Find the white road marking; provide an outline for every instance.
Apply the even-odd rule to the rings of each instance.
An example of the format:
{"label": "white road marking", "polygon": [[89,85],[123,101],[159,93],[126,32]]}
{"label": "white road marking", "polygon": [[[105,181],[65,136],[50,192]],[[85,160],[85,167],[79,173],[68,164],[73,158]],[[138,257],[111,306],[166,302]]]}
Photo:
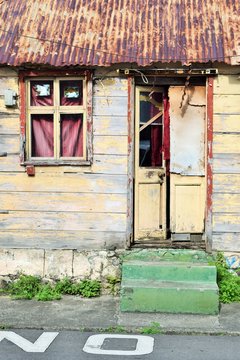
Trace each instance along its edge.
{"label": "white road marking", "polygon": [[40,337],[33,343],[12,331],[0,331],[0,342],[4,339],[6,339],[10,341],[19,347],[26,352],[38,353],[42,353],[46,351],[46,350],[57,336],[60,333],[56,332],[46,332],[42,333]]}
{"label": "white road marking", "polygon": [[[144,355],[152,353],[154,344],[154,338],[149,336],[137,335],[127,335],[105,334],[100,334],[98,335],[94,335],[90,336],[84,346],[83,351],[87,353],[93,354],[104,355],[120,355],[124,356],[135,355]],[[105,339],[110,339],[108,338],[121,339],[133,339],[137,340],[136,349],[131,351],[127,350],[105,350],[101,349]]]}

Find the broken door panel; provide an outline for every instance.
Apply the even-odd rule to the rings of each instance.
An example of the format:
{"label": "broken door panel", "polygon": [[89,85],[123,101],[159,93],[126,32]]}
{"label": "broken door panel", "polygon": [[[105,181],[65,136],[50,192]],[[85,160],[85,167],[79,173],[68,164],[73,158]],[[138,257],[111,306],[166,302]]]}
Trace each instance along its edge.
{"label": "broken door panel", "polygon": [[[183,102],[182,103],[182,97],[184,93],[184,87],[170,87],[169,91],[170,107],[170,151],[171,155],[170,172],[185,175],[205,176],[205,122],[206,100],[206,91],[204,86],[192,86],[187,88]],[[183,106],[180,109],[181,101]]]}
{"label": "broken door panel", "polygon": [[170,152],[171,156],[170,163],[170,214],[171,232],[176,233],[202,233],[204,229],[205,197],[205,122],[206,100],[205,87],[199,86],[192,86],[185,89],[186,92],[184,96],[184,87],[170,87],[169,91],[170,111]]}

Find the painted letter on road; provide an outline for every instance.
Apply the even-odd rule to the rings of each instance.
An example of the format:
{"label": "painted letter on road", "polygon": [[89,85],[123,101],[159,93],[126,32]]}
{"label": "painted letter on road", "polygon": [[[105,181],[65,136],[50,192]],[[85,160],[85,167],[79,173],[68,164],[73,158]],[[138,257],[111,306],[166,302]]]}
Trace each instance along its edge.
{"label": "painted letter on road", "polygon": [[33,343],[12,331],[0,331],[0,342],[4,339],[6,339],[13,343],[19,347],[26,352],[38,353],[42,353],[46,351],[46,350],[57,336],[60,333],[56,332],[46,332],[42,333],[40,337]]}
{"label": "painted letter on road", "polygon": [[[154,338],[149,336],[137,335],[126,335],[106,334],[101,334],[95,335],[89,337],[83,349],[84,352],[92,354],[105,355],[120,355],[124,356],[135,355],[144,355],[152,353],[154,344]],[[105,339],[133,339],[137,341],[136,349],[131,351],[127,350],[107,350],[101,349]]]}

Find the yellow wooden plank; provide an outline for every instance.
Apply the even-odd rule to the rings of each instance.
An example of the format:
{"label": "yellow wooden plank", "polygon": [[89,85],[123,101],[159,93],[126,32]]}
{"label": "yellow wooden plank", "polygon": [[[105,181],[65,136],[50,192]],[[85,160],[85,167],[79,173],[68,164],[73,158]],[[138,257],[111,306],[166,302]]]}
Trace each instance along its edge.
{"label": "yellow wooden plank", "polygon": [[0,135],[0,151],[10,153],[10,154],[19,153],[20,145],[20,139],[19,135]]}
{"label": "yellow wooden plank", "polygon": [[[25,172],[25,167],[21,166],[20,167],[20,162],[19,155],[14,155],[8,154],[7,157],[0,157],[0,172]],[[0,177],[1,179],[1,174]]]}
{"label": "yellow wooden plank", "polygon": [[223,153],[228,154],[226,153],[239,154],[240,152],[240,133],[238,134],[214,134],[213,137],[213,152],[214,154],[219,153]]}
{"label": "yellow wooden plank", "polygon": [[[68,173],[73,174],[93,173],[94,174],[126,175],[127,173],[128,159],[127,155],[118,156],[114,155],[106,155],[102,154],[98,155],[94,154],[93,164],[87,167],[83,166],[35,166],[36,177],[39,174],[47,174],[47,176],[54,175],[52,176],[66,177]],[[19,155],[10,155],[6,158],[0,158],[0,172],[2,171],[6,172],[11,171],[18,171],[25,172],[25,167],[19,165]]]}
{"label": "yellow wooden plank", "polygon": [[96,116],[101,116],[105,115],[110,116],[127,116],[128,112],[128,99],[126,96],[118,97],[113,97],[109,98],[104,96],[100,97],[97,96],[93,97],[93,115]]}
{"label": "yellow wooden plank", "polygon": [[22,230],[26,229],[39,230],[54,230],[89,231],[123,231],[126,227],[126,214],[96,213],[61,213],[50,212],[18,211],[14,211],[7,214],[0,214],[0,230]]}
{"label": "yellow wooden plank", "polygon": [[91,231],[93,230],[85,231],[69,231],[65,230],[63,231],[53,230],[55,231],[33,230],[25,229],[24,231],[14,230],[0,230],[0,248],[24,248],[57,249],[72,249],[89,250],[96,249],[117,248],[122,249],[126,247],[126,235],[124,231],[114,232],[116,231]]}
{"label": "yellow wooden plank", "polygon": [[127,79],[120,78],[114,77],[106,77],[108,78],[104,78],[96,80],[94,84],[93,90],[93,94],[94,96],[107,97],[105,98],[117,97],[121,96],[126,97],[128,96],[128,84]]}
{"label": "yellow wooden plank", "polygon": [[240,174],[240,158],[239,154],[233,155],[235,154],[214,154],[213,159],[213,171],[214,173],[227,174]]}
{"label": "yellow wooden plank", "polygon": [[213,213],[213,231],[216,232],[240,232],[240,224],[239,220],[240,216],[240,213],[231,214],[225,213],[224,214],[218,213]]}
{"label": "yellow wooden plank", "polygon": [[217,132],[235,132],[240,133],[240,114],[238,115],[230,115],[223,114],[219,115],[214,115],[213,120],[214,131]]}
{"label": "yellow wooden plank", "polygon": [[225,233],[213,233],[212,238],[212,249],[215,251],[222,251],[239,252],[240,246],[240,233],[229,233],[223,232]]}
{"label": "yellow wooden plank", "polygon": [[29,177],[26,173],[12,174],[2,173],[0,176],[0,191],[12,191],[47,192],[68,192],[79,193],[77,192],[85,193],[89,192],[96,193],[127,193],[127,175],[118,175],[92,174],[65,174],[61,177],[56,174],[47,173],[45,174],[39,173],[34,177]]}
{"label": "yellow wooden plank", "polygon": [[20,124],[19,117],[5,116],[4,117],[0,115],[0,134],[15,134],[19,135],[20,131]]}
{"label": "yellow wooden plank", "polygon": [[240,180],[240,174],[214,174],[213,179],[213,190],[214,192],[227,193],[240,193],[240,186],[239,188]]}
{"label": "yellow wooden plank", "polygon": [[32,211],[75,212],[87,212],[126,213],[127,211],[127,198],[125,194],[96,194],[86,193],[88,194],[80,193],[44,193],[32,192],[34,193],[26,192],[10,192],[6,193],[0,193],[0,210],[18,211],[22,210],[27,211]]}
{"label": "yellow wooden plank", "polygon": [[10,115],[10,113],[13,114],[19,114],[19,108],[17,107],[11,107],[11,110],[10,108],[8,112],[7,109],[5,105],[5,101],[4,96],[1,96],[0,99],[0,113],[5,113],[9,112]]}
{"label": "yellow wooden plank", "polygon": [[117,135],[119,136],[128,134],[128,121],[127,116],[94,116],[93,121],[93,131],[95,135],[111,135],[115,136]]}
{"label": "yellow wooden plank", "polygon": [[239,80],[239,75],[220,75],[214,79],[214,94],[239,94],[240,81]]}
{"label": "yellow wooden plank", "polygon": [[214,113],[240,113],[240,95],[214,95],[214,99],[213,104]]}
{"label": "yellow wooden plank", "polygon": [[127,136],[94,136],[93,145],[93,150],[94,154],[108,154],[114,155],[112,154],[121,155],[127,155],[128,153],[128,141]]}
{"label": "yellow wooden plank", "polygon": [[91,167],[91,171],[94,173],[117,174],[127,174],[128,168],[128,159],[127,155],[120,156],[110,155],[94,155],[94,161]]}
{"label": "yellow wooden plank", "polygon": [[225,194],[219,193],[214,193],[213,196],[213,212],[224,213],[236,213],[236,212],[240,213],[240,194],[236,194],[226,193]]}

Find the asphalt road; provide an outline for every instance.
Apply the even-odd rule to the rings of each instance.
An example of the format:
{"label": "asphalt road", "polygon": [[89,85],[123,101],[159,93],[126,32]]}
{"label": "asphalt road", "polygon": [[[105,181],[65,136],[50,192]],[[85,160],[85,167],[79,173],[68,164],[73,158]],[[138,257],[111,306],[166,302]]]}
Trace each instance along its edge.
{"label": "asphalt road", "polygon": [[137,359],[162,360],[231,360],[240,358],[240,336],[208,336],[204,335],[200,336],[166,335],[147,335],[143,336],[135,334],[124,335],[83,333],[76,331],[46,332],[38,330],[11,330],[6,331],[0,331],[0,360],[82,360]]}

